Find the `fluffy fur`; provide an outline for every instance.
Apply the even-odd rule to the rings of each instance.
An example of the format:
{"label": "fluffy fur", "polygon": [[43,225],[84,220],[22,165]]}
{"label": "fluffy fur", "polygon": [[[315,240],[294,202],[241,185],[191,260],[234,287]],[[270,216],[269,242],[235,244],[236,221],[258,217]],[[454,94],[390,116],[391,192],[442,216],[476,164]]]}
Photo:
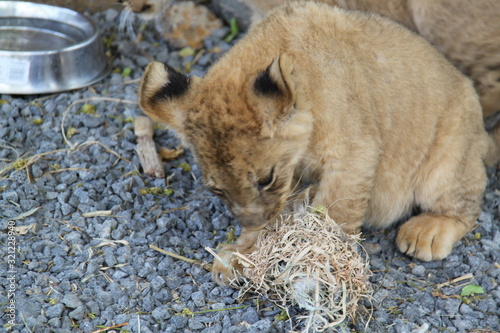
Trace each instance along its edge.
{"label": "fluffy fur", "polygon": [[[386,18],[309,2],[294,2],[279,8],[258,24],[201,78],[178,75],[161,63],[154,62],[148,66],[140,85],[140,106],[152,119],[168,124],[192,148],[202,171],[207,187],[222,198],[242,225],[242,233],[236,244],[223,247],[220,256],[229,259],[230,251],[251,252],[261,229],[295,201],[307,195],[313,206],[325,206],[330,216],[347,232],[358,233],[362,225],[383,228],[410,214],[413,207],[419,207],[422,214],[412,217],[400,227],[396,242],[401,252],[425,261],[442,259],[452,252],[452,246],[470,230],[480,213],[486,178],[484,162],[495,163],[500,153],[496,141],[484,131],[480,104],[471,82],[422,38]],[[231,270],[217,261],[213,267],[215,279],[222,284],[233,278]]]}
{"label": "fluffy fur", "polygon": [[[477,1],[463,0],[319,0],[345,9],[352,9],[376,13],[392,19],[404,25],[429,41],[458,68],[472,79],[479,95],[485,117],[500,110],[500,0],[481,0]],[[260,20],[274,7],[287,2],[287,0],[242,0],[254,13],[253,17],[254,21]]]}

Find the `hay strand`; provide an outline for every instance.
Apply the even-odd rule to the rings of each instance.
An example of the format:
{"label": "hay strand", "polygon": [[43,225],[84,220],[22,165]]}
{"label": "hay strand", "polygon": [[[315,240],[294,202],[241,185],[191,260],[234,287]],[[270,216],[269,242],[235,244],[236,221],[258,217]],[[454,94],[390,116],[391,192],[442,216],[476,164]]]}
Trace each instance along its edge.
{"label": "hay strand", "polygon": [[299,317],[304,326],[304,332],[319,332],[336,327],[347,319],[356,320],[358,303],[362,298],[370,298],[371,290],[368,280],[370,275],[367,260],[360,255],[359,236],[345,234],[335,222],[324,213],[308,211],[282,216],[281,220],[263,232],[257,243],[257,250],[248,255],[238,254],[237,259],[244,257],[244,284],[240,296],[251,292],[272,300],[280,307],[297,306],[305,310],[306,315]]}

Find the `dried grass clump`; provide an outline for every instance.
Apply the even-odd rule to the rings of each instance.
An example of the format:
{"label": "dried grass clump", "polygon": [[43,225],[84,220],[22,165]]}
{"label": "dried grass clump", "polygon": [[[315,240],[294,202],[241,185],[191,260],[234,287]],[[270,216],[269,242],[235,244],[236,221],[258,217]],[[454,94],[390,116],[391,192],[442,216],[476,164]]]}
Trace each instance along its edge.
{"label": "dried grass clump", "polygon": [[306,310],[307,315],[299,318],[305,325],[304,332],[315,331],[324,331],[338,326],[347,318],[355,322],[359,299],[370,297],[371,289],[368,279],[370,275],[367,262],[360,254],[359,236],[344,234],[336,223],[323,212],[308,212],[286,215],[274,226],[263,232],[258,241],[257,250],[244,259],[244,290],[269,298],[285,309],[289,306],[298,306]]}

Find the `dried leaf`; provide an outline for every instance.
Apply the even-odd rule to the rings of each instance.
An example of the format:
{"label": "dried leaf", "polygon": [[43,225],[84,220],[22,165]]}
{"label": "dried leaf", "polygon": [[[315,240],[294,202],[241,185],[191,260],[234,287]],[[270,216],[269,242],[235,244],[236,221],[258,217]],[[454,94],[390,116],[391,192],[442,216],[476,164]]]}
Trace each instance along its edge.
{"label": "dried leaf", "polygon": [[25,226],[18,226],[14,228],[15,232],[20,235],[24,235],[28,233],[30,231],[35,232],[36,230],[36,226],[37,226],[34,222],[33,224]]}
{"label": "dried leaf", "polygon": [[166,147],[159,149],[159,154],[162,159],[166,161],[173,160],[177,158],[184,153],[184,150],[178,147],[172,150],[173,149],[165,148]]}

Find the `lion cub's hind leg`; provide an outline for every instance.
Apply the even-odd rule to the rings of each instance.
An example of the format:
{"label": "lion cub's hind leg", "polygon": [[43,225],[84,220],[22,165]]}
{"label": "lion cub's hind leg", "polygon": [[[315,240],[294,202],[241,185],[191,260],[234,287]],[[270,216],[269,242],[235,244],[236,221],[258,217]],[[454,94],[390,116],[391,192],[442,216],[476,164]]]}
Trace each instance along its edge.
{"label": "lion cub's hind leg", "polygon": [[478,156],[464,156],[461,164],[445,162],[434,164],[436,168],[431,171],[425,181],[416,191],[416,204],[422,207],[423,213],[411,218],[400,227],[397,234],[396,243],[400,251],[408,255],[424,261],[440,260],[446,257],[451,253],[453,245],[465,236],[472,228],[481,211],[482,198],[486,184],[486,174],[482,159]]}

